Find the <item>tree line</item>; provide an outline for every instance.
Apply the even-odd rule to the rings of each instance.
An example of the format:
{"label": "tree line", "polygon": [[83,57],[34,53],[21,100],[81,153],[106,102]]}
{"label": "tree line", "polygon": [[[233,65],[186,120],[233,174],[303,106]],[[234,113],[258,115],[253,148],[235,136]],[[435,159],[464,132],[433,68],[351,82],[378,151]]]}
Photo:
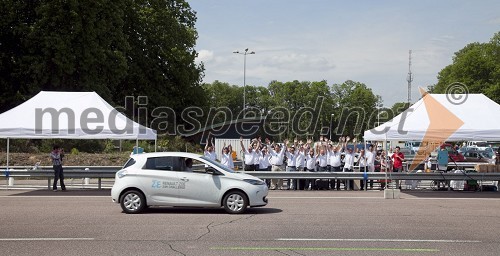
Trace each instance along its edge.
{"label": "tree line", "polygon": [[[266,85],[249,85],[245,88],[220,81],[203,84],[204,66],[195,62],[198,52],[194,49],[198,35],[196,29],[196,13],[185,0],[74,0],[56,1],[0,0],[0,113],[20,104],[42,90],[63,91],[95,91],[114,106],[125,106],[125,96],[148,96],[148,109],[167,107],[177,113],[194,106],[203,110],[200,123],[224,121],[224,115],[210,116],[210,109],[229,109],[236,119],[243,109],[243,89],[246,95],[246,109],[266,115],[277,109],[283,109],[286,115],[279,117],[288,122],[291,116],[301,116],[296,125],[312,136],[327,133],[307,126],[313,121],[322,127],[334,125],[337,129],[334,134],[354,135],[390,119],[408,107],[407,103],[399,103],[381,110],[382,97],[374,94],[370,86],[361,82],[350,80],[329,85],[326,81],[272,81]],[[482,93],[500,103],[500,33],[496,33],[488,43],[472,43],[455,53],[452,63],[439,72],[437,84],[428,86],[430,92],[445,93],[449,85],[456,82],[465,83],[470,93]],[[176,115],[177,125],[183,122],[181,115]],[[285,136],[293,136],[290,129],[284,129]],[[134,120],[133,112],[126,112]],[[157,128],[163,124],[153,124],[153,128]],[[305,108],[312,111],[302,113]]]}

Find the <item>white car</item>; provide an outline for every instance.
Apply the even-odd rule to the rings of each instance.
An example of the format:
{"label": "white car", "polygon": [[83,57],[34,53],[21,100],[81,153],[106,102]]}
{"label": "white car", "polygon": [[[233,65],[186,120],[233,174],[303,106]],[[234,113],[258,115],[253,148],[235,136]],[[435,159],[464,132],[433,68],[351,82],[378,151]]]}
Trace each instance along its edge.
{"label": "white car", "polygon": [[116,173],[115,180],[111,193],[113,202],[119,203],[125,213],[139,213],[149,206],[205,207],[216,208],[224,207],[227,212],[233,214],[242,213],[249,207],[258,207],[267,205],[268,188],[261,179],[247,174],[237,173],[219,163],[197,154],[178,152],[163,152],[159,153],[148,153],[132,155],[122,169]]}

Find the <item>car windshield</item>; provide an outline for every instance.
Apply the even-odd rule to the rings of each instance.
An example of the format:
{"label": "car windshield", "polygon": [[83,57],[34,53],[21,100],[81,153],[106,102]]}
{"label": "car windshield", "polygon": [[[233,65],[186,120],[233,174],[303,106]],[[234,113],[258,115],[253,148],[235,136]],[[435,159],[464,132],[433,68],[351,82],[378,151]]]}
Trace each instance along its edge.
{"label": "car windshield", "polygon": [[226,166],[225,166],[218,162],[214,160],[212,160],[204,156],[201,157],[201,158],[208,162],[209,162],[214,165],[228,172],[233,173],[234,173],[234,171]]}

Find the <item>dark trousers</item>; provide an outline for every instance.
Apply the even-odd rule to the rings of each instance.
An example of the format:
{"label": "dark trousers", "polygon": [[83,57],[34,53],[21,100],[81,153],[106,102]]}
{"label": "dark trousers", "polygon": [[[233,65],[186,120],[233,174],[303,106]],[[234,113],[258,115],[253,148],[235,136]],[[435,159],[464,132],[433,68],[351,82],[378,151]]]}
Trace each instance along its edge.
{"label": "dark trousers", "polygon": [[[270,187],[271,179],[262,179],[267,183],[265,184],[269,187],[268,188]],[[268,168],[262,169],[257,170],[259,171],[269,171],[270,173],[271,169],[271,166],[266,167]]]}
{"label": "dark trousers", "polygon": [[[354,188],[354,180],[350,179],[349,180],[345,180],[344,182],[345,186],[345,190],[353,190]],[[353,169],[344,168],[344,172],[353,172]]]}
{"label": "dark trousers", "polygon": [[[309,185],[311,185],[311,190],[315,190],[316,188],[316,184],[315,179],[308,179],[306,180],[305,189],[309,188]],[[305,171],[310,172],[316,172],[316,170],[314,169],[309,169],[305,168]]]}
{"label": "dark trousers", "polygon": [[62,190],[66,190],[64,182],[64,177],[62,165],[54,165],[53,167],[54,171],[54,175],[53,190],[57,190],[57,183],[59,179],[60,181],[60,185]]}
{"label": "dark trousers", "polygon": [[[336,179],[330,179],[330,186],[333,191],[337,186],[337,190],[340,190],[340,179],[334,180]],[[340,166],[331,166],[330,172],[340,172],[342,171]]]}

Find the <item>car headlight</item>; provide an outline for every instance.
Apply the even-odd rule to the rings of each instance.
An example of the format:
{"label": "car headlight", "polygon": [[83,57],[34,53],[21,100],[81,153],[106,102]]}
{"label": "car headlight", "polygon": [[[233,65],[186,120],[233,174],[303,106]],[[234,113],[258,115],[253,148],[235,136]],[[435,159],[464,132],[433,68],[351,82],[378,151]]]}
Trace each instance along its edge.
{"label": "car headlight", "polygon": [[250,184],[255,185],[263,185],[266,183],[260,180],[248,179],[247,179],[242,180]]}
{"label": "car headlight", "polygon": [[125,170],[120,170],[122,171],[118,171],[116,175],[117,175],[118,178],[122,178],[127,175],[127,171]]}

